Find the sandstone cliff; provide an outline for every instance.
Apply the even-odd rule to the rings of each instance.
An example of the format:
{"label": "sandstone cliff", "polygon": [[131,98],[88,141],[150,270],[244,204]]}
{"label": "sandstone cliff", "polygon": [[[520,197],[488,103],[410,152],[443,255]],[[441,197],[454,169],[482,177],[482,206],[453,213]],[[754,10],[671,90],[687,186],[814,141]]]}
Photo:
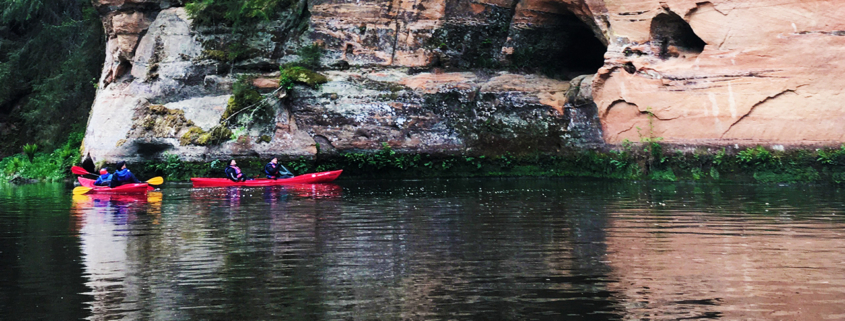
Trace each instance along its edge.
{"label": "sandstone cliff", "polygon": [[[765,143],[777,144],[840,144],[845,130],[836,125],[844,113],[835,101],[840,86],[835,78],[845,28],[835,17],[843,10],[830,1],[779,2],[769,1],[621,1],[575,0],[542,1],[478,0],[363,0],[357,1],[317,0],[296,2],[281,18],[256,24],[250,32],[239,34],[224,26],[199,26],[193,23],[179,1],[98,1],[97,5],[109,37],[106,61],[86,134],[85,149],[98,159],[146,159],[172,152],[192,161],[232,156],[306,156],[339,150],[374,150],[387,143],[399,151],[430,153],[494,153],[508,151],[555,151],[570,147],[589,147],[658,135],[668,142],[702,144]],[[217,144],[185,144],[179,141],[191,130],[212,131],[226,111],[236,80],[245,74],[262,93],[272,93],[267,117],[229,125],[233,139]],[[318,70],[329,81],[314,88],[298,85],[291,90],[276,90],[279,65],[298,60],[301,49],[313,43],[324,49]]]}
{"label": "sandstone cliff", "polygon": [[594,98],[599,108],[606,142],[611,143],[637,139],[636,127],[647,128],[649,107],[654,114],[654,134],[672,142],[731,144],[735,143],[810,144],[841,144],[845,130],[841,125],[845,111],[837,100],[843,85],[837,81],[845,42],[845,22],[835,17],[845,12],[845,7],[834,1],[810,1],[794,2],[766,1],[661,1],[618,1],[605,3],[613,36],[608,50],[607,61],[594,82]]}

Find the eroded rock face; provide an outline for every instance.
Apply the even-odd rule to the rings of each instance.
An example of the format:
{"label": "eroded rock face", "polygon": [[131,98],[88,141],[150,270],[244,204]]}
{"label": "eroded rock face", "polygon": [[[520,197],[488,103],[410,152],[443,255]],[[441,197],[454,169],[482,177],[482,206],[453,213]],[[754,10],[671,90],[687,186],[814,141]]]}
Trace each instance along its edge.
{"label": "eroded rock face", "polygon": [[[774,1],[669,1],[605,2],[611,35],[606,64],[599,72],[593,84],[594,98],[598,106],[606,142],[618,143],[625,139],[637,141],[647,130],[669,142],[700,144],[808,144],[839,145],[845,136],[845,127],[841,126],[845,110],[839,107],[838,96],[844,85],[837,79],[843,68],[838,62],[845,53],[845,22],[835,17],[845,13],[845,7],[829,1],[778,2]],[[653,114],[653,128],[649,128],[649,111]],[[704,46],[696,47],[698,37]]]}
{"label": "eroded rock face", "polygon": [[[95,157],[148,159],[169,152],[191,159],[265,155],[313,156],[318,143],[332,151],[375,150],[386,142],[399,151],[433,153],[529,151],[555,151],[565,147],[585,148],[662,136],[664,142],[699,144],[802,144],[839,145],[845,133],[840,121],[845,116],[836,99],[843,85],[837,80],[845,37],[845,23],[836,18],[844,9],[829,1],[776,2],[763,0],[741,2],[722,0],[705,2],[686,0],[640,1],[562,0],[446,0],[364,0],[358,1],[317,0],[294,2],[295,11],[278,20],[259,24],[251,34],[241,36],[224,27],[200,27],[192,25],[180,3],[153,1],[102,1],[98,5],[109,35],[108,55],[84,145]],[[188,127],[153,135],[139,132],[137,124],[150,104],[183,111],[185,119],[204,131],[219,125],[237,78],[249,74],[251,85],[264,94],[273,93],[269,119],[241,128],[228,124],[238,139],[212,146],[179,145],[179,140]],[[279,65],[300,60],[299,50],[313,42],[324,48],[319,70],[329,81],[317,89],[298,85],[292,90],[278,90]],[[271,137],[270,143],[257,138]]]}
{"label": "eroded rock face", "polygon": [[[577,67],[543,76],[532,58],[561,56],[560,61],[577,61],[562,54],[572,41],[556,43],[538,31],[577,26],[603,53],[604,45],[593,27],[567,8],[572,6],[519,5],[515,2],[474,3],[469,1],[412,3],[380,1],[355,3],[310,1],[310,29],[300,33],[286,29],[293,21],[273,21],[258,25],[254,36],[235,36],[229,29],[192,26],[184,8],[154,3],[101,3],[111,11],[103,17],[110,34],[109,55],[86,135],[85,148],[94,158],[110,160],[141,160],[160,157],[166,153],[176,154],[188,161],[245,156],[314,156],[318,143],[322,152],[379,150],[385,142],[397,151],[439,154],[448,153],[499,153],[507,151],[557,151],[568,146],[601,144],[594,104],[582,95],[590,86],[578,77],[574,92],[568,78],[582,71]],[[329,81],[316,89],[298,85],[291,90],[278,90],[278,65],[298,59],[296,49],[314,41],[324,47],[321,72]],[[235,82],[243,75],[250,75],[250,85],[269,96],[270,118],[242,127],[222,119]],[[221,144],[198,145],[198,136],[224,123],[238,137]],[[539,44],[531,53],[505,48],[528,42]],[[230,56],[233,43],[241,47],[245,56]],[[577,107],[569,101],[584,100]],[[593,61],[593,71],[602,64]]]}

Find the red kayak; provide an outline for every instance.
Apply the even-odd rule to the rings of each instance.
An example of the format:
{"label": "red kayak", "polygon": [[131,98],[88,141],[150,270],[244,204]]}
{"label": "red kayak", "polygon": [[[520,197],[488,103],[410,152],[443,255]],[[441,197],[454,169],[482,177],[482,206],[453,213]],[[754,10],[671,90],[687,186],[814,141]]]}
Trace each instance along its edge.
{"label": "red kayak", "polygon": [[298,184],[305,184],[326,183],[331,182],[338,178],[342,172],[342,170],[331,171],[305,174],[285,179],[259,179],[249,180],[242,182],[234,182],[227,178],[191,178],[194,187],[213,187],[236,186],[243,186],[247,187],[287,185]]}
{"label": "red kayak", "polygon": [[147,192],[150,188],[149,184],[145,183],[138,183],[126,184],[119,186],[113,188],[105,186],[97,186],[93,183],[97,180],[78,177],[78,180],[83,187],[91,188],[92,189],[85,194],[142,194]]}

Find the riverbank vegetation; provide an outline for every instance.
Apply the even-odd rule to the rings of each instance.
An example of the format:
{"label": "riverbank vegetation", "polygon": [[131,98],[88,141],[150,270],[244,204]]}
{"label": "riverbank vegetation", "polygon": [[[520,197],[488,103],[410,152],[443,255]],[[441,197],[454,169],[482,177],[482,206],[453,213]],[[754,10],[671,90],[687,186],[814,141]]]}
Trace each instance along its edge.
{"label": "riverbank vegetation", "polygon": [[22,153],[17,154],[3,158],[0,162],[0,180],[4,181],[19,182],[25,182],[45,180],[48,181],[55,181],[64,179],[70,176],[70,167],[77,164],[80,158],[79,148],[84,136],[84,132],[79,130],[70,134],[68,140],[58,148],[51,151],[47,150],[38,150],[38,145],[27,145],[22,148]]}
{"label": "riverbank vegetation", "polygon": [[[281,162],[296,174],[343,169],[343,177],[374,178],[492,177],[500,176],[575,177],[589,177],[631,180],[751,182],[766,183],[817,182],[845,183],[845,146],[833,149],[779,151],[757,146],[743,149],[723,148],[691,148],[650,142],[641,144],[628,143],[611,150],[572,150],[554,154],[517,154],[483,155],[461,154],[442,156],[426,154],[407,154],[398,152],[385,143],[381,149],[373,153],[319,153],[313,158],[300,157]],[[164,161],[147,162],[138,168],[147,176],[163,175],[171,181],[187,181],[190,177],[211,176],[222,177],[226,160],[203,163],[182,162],[176,155],[167,155]],[[248,177],[259,177],[266,160],[254,158],[239,159],[240,166]]]}

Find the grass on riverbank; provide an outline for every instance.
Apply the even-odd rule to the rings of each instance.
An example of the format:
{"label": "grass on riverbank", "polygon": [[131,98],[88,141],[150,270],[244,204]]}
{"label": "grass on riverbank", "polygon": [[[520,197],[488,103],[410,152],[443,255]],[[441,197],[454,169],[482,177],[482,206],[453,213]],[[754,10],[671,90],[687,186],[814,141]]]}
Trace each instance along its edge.
{"label": "grass on riverbank", "polygon": [[75,132],[70,135],[68,140],[65,144],[51,152],[39,151],[32,145],[28,145],[26,152],[3,158],[0,162],[0,180],[13,182],[39,180],[54,181],[61,180],[71,175],[70,167],[77,164],[80,158],[79,147],[84,136],[84,132]]}
{"label": "grass on riverbank", "polygon": [[[381,150],[373,153],[344,153],[329,155],[320,154],[312,159],[303,157],[281,162],[296,174],[343,169],[343,177],[387,178],[473,177],[518,176],[556,176],[589,177],[636,180],[675,181],[683,180],[774,183],[789,182],[845,182],[845,146],[835,149],[772,151],[759,146],[740,150],[724,149],[709,150],[701,148],[693,151],[669,150],[668,146],[652,142],[643,144],[627,144],[618,149],[606,151],[588,150],[572,150],[555,155],[541,154],[516,155],[507,153],[493,156],[465,155],[437,156],[426,154],[403,154],[395,151],[385,144]],[[186,181],[191,177],[223,177],[224,160],[207,163],[181,162],[176,155],[167,155],[164,161],[147,162],[137,167],[143,177],[161,175],[172,181]],[[265,159],[238,159],[241,168],[248,177],[261,176]]]}

